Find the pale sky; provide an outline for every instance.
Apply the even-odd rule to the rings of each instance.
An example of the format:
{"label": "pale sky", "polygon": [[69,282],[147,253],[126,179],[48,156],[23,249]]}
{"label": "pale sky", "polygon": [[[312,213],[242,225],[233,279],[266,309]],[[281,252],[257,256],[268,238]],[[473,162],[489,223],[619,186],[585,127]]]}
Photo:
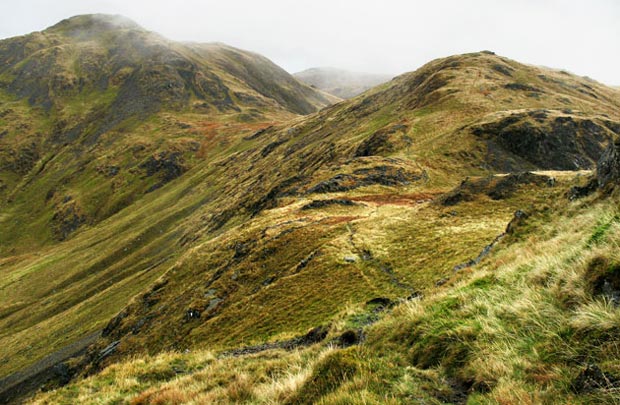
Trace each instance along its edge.
{"label": "pale sky", "polygon": [[204,42],[221,42],[263,54],[290,72],[318,66],[330,66],[364,72],[396,74],[414,70],[434,58],[487,49],[521,62],[564,69],[580,75],[585,75],[607,84],[620,85],[620,0],[460,0],[311,0],[78,0],[0,0],[0,39],[41,30],[63,19],[77,14],[98,13],[122,14],[132,19],[145,28],[159,33],[173,40]]}

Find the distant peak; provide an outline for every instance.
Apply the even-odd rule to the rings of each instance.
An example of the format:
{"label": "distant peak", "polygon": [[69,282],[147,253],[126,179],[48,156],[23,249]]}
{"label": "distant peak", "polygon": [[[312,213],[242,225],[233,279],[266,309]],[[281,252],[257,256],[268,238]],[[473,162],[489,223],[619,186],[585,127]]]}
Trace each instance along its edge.
{"label": "distant peak", "polygon": [[61,21],[47,30],[63,33],[71,36],[86,32],[98,32],[122,29],[144,30],[142,27],[132,20],[122,15],[100,14],[87,14],[74,16]]}
{"label": "distant peak", "polygon": [[295,75],[300,75],[317,73],[324,74],[338,74],[347,75],[366,76],[387,77],[392,75],[380,73],[373,73],[362,71],[349,70],[341,68],[330,66],[320,66],[318,67],[312,67],[302,71],[295,73]]}

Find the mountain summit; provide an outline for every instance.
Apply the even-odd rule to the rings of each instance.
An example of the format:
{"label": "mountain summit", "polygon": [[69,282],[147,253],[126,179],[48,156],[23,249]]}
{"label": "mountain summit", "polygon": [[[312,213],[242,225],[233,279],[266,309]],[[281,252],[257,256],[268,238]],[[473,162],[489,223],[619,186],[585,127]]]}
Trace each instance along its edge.
{"label": "mountain summit", "polygon": [[79,15],[63,20],[49,28],[46,31],[64,34],[70,36],[79,36],[86,35],[93,36],[108,31],[112,31],[121,29],[134,30],[140,30],[144,31],[144,29],[134,21],[122,15],[96,14],[89,14],[85,15]]}
{"label": "mountain summit", "polygon": [[[2,77],[1,85],[21,97],[27,97],[31,103],[62,110],[64,106],[63,99],[88,92],[105,94],[115,122],[137,113],[149,113],[164,108],[210,108],[220,111],[240,110],[242,106],[279,108],[304,115],[330,103],[328,98],[316,91],[295,81],[291,76],[264,57],[223,45],[201,45],[176,43],[141,28],[130,20],[120,16],[96,15],[82,15],[65,20],[42,32],[3,41],[0,47],[0,57],[4,62],[0,70]],[[127,106],[124,110],[119,105]]]}

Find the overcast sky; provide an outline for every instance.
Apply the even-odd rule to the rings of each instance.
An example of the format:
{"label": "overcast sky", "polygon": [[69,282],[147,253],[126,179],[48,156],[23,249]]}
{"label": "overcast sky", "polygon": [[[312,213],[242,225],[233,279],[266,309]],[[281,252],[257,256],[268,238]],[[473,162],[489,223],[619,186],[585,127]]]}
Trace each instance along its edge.
{"label": "overcast sky", "polygon": [[361,0],[133,0],[0,0],[0,37],[4,38],[40,30],[72,15],[90,13],[121,14],[131,18],[144,27],[176,40],[204,42],[218,41],[263,54],[290,72],[317,66],[331,66],[359,71],[395,74],[413,70],[434,58],[487,49],[522,62],[565,69],[580,75],[586,75],[607,84],[620,85],[620,0],[469,0],[383,0],[379,1]]}

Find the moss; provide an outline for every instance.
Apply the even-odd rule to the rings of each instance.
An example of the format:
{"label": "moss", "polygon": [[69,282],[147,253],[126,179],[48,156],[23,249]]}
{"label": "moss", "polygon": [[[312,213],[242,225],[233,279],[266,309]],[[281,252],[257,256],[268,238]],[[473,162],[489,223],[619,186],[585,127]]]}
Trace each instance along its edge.
{"label": "moss", "polygon": [[487,275],[487,276],[479,278],[468,284],[468,288],[479,289],[484,290],[488,290],[498,281],[496,276],[494,275]]}

